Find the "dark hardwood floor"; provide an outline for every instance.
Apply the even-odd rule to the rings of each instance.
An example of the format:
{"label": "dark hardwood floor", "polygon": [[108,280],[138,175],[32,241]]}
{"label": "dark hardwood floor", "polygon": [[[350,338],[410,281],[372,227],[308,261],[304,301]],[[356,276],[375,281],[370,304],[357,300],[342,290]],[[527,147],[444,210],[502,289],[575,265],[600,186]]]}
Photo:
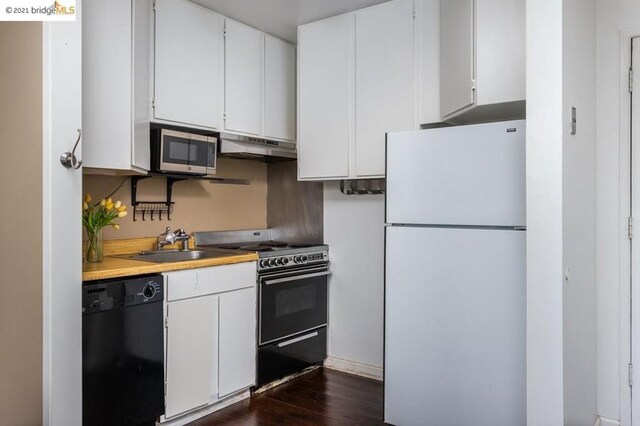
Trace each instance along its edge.
{"label": "dark hardwood floor", "polygon": [[318,369],[296,379],[214,413],[191,424],[191,426],[208,426],[221,424],[250,425],[382,425],[383,388],[380,382],[325,369]]}

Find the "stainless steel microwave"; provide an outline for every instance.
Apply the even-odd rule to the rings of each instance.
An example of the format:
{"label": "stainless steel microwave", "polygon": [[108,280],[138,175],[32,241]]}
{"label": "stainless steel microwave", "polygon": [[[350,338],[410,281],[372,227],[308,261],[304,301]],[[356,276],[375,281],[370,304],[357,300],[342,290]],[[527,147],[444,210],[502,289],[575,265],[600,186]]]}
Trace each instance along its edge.
{"label": "stainless steel microwave", "polygon": [[196,175],[215,175],[216,167],[217,145],[218,138],[211,136],[184,132],[170,129],[161,128],[151,130],[151,171],[162,173],[176,173]]}

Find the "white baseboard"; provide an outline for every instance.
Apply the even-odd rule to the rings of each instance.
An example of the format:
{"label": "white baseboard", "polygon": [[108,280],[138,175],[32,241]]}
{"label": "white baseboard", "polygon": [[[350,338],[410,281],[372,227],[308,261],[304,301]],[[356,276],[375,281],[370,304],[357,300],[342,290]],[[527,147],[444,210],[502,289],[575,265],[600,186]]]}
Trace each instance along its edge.
{"label": "white baseboard", "polygon": [[606,417],[598,416],[598,418],[597,418],[594,426],[620,426],[620,421],[612,419]]}
{"label": "white baseboard", "polygon": [[183,426],[217,411],[227,407],[250,397],[250,390],[248,389],[234,396],[228,398],[220,402],[189,413],[173,419],[168,420],[161,418],[161,422],[155,425],[168,426]]}
{"label": "white baseboard", "polygon": [[365,364],[329,356],[324,362],[324,367],[327,368],[356,375],[380,381],[383,381],[383,368],[381,367]]}

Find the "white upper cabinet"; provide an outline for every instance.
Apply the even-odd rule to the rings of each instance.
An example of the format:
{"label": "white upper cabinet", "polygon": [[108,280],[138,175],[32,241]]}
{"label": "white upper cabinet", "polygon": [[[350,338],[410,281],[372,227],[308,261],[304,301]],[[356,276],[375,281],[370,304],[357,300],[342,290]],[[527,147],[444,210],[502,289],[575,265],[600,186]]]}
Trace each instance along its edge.
{"label": "white upper cabinet", "polygon": [[187,0],[115,0],[111,2],[91,2],[86,5],[83,33],[83,118],[84,164],[87,171],[110,170],[145,173],[150,167],[150,122],[154,122],[233,133],[295,143],[295,46],[232,20]]}
{"label": "white upper cabinet", "polygon": [[385,175],[385,146],[386,132],[410,130],[414,129],[414,45],[413,0],[397,0],[363,10],[355,14],[356,22],[355,45],[356,49],[355,74],[356,87],[355,124],[355,176],[360,177],[380,177]]}
{"label": "white upper cabinet", "polygon": [[474,100],[473,44],[474,40],[473,30],[474,20],[474,0],[446,0],[441,2],[441,33],[440,37],[441,43],[441,74],[440,78],[441,98],[441,114],[445,116],[473,104]]}
{"label": "white upper cabinet", "polygon": [[298,27],[298,162],[300,179],[340,179],[349,177],[349,157],[350,144],[353,139],[353,98],[354,94],[353,69],[353,15],[343,15],[338,17]]}
{"label": "white upper cabinet", "polygon": [[298,34],[298,109],[298,155],[300,180],[327,180],[384,177],[386,132],[411,130],[417,127],[416,105],[419,96],[415,84],[419,69],[414,41],[414,0],[395,0],[347,14],[299,27]]}
{"label": "white upper cabinet", "polygon": [[295,47],[288,43],[232,20],[226,19],[225,26],[225,122],[224,128],[226,132],[292,142],[295,140]]}
{"label": "white upper cabinet", "polygon": [[441,123],[440,106],[440,17],[440,0],[416,0],[417,9],[416,24],[418,28],[417,49],[419,53],[419,94],[420,99],[419,106],[419,124]]}
{"label": "white upper cabinet", "polygon": [[224,53],[223,32],[224,19],[220,15],[186,0],[156,0],[155,21],[155,64],[154,87],[154,120],[220,130],[222,121]]}
{"label": "white upper cabinet", "polygon": [[290,44],[236,21],[226,18],[187,0],[156,0],[155,29],[154,121],[220,131],[254,137],[294,142],[295,138],[295,48]]}
{"label": "white upper cabinet", "polygon": [[440,111],[444,121],[459,122],[476,122],[502,119],[523,118],[525,114],[525,0],[440,0]]}
{"label": "white upper cabinet", "polygon": [[83,8],[82,78],[83,82],[82,100],[83,116],[83,142],[84,146],[83,165],[87,168],[109,169],[144,172],[149,169],[149,137],[150,103],[151,99],[148,80],[150,71],[150,34],[151,0],[115,0],[111,2],[87,2]]}
{"label": "white upper cabinet", "polygon": [[257,30],[232,20],[225,19],[225,130],[245,134],[258,136],[262,135],[263,123],[263,107],[262,103],[264,82],[264,34]]}
{"label": "white upper cabinet", "polygon": [[264,41],[264,137],[271,139],[279,139],[289,141],[295,141],[296,113],[295,109],[296,101],[295,95],[296,69],[296,55],[294,46],[272,36],[266,35]]}

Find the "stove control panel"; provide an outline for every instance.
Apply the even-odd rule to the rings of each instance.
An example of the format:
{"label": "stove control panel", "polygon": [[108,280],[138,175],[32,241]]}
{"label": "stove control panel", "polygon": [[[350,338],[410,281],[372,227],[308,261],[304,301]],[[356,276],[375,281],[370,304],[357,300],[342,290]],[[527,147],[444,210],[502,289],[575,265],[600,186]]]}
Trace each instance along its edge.
{"label": "stove control panel", "polygon": [[315,252],[290,255],[278,255],[270,257],[261,258],[258,263],[258,270],[263,270],[286,267],[294,267],[300,265],[323,263],[328,262],[328,251],[322,251],[320,252]]}

